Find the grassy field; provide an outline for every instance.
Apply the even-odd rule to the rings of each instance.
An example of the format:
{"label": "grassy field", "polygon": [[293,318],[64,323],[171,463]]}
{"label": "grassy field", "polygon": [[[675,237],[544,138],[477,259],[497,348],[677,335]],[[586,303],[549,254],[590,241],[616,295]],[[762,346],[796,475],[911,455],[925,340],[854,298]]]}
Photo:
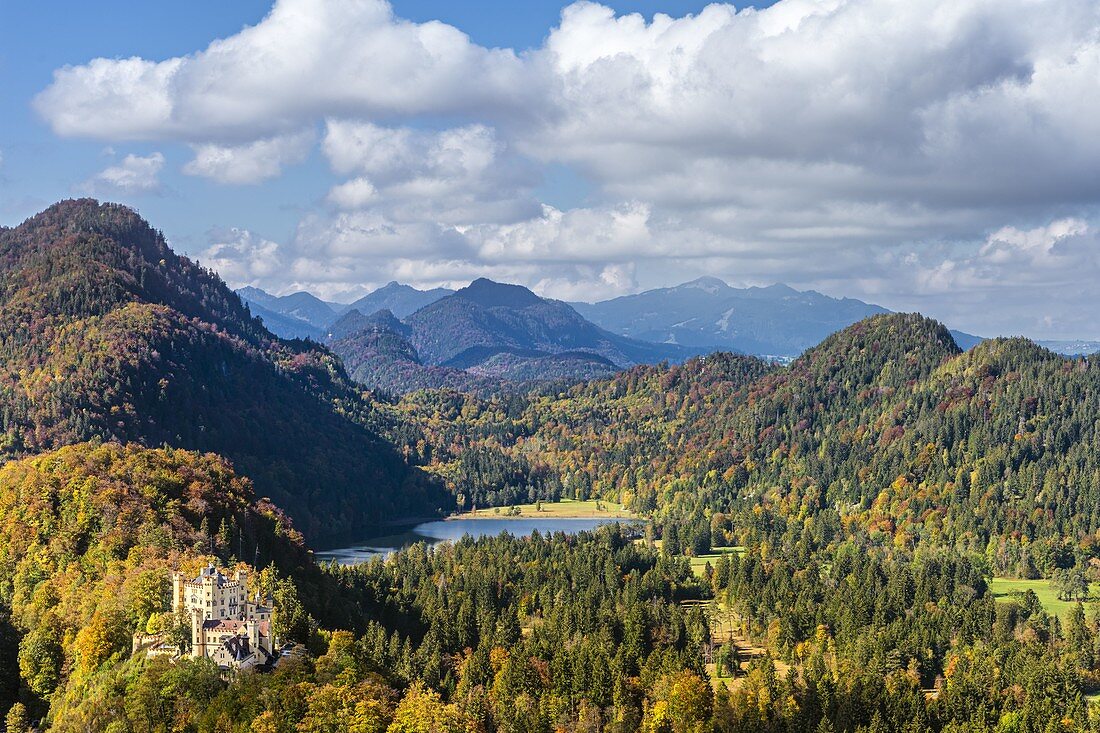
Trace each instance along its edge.
{"label": "grassy field", "polygon": [[562,500],[557,502],[544,502],[540,504],[521,504],[514,507],[504,507],[480,509],[456,515],[456,519],[515,518],[612,518],[635,519],[639,517],[615,502],[588,500],[590,501]]}
{"label": "grassy field", "polygon": [[[1049,581],[1045,579],[1031,580],[1023,580],[1000,578],[994,578],[989,586],[997,599],[1010,600],[1016,593],[1023,593],[1030,589],[1034,591],[1045,609],[1049,613],[1058,615],[1064,623],[1076,602],[1059,600]],[[1100,585],[1094,583],[1090,589],[1090,595],[1095,598],[1100,590]],[[1093,603],[1086,603],[1086,612]]]}
{"label": "grassy field", "polygon": [[723,547],[713,548],[712,552],[707,554],[691,557],[690,560],[691,567],[694,573],[699,576],[703,575],[707,563],[709,562],[713,567],[719,557],[724,554],[744,552],[744,547]]}
{"label": "grassy field", "polygon": [[[737,553],[743,553],[745,548],[741,546],[734,547],[720,547],[712,548],[712,552],[703,555],[695,556],[688,556],[690,566],[694,574],[701,577],[704,573],[708,561],[713,567],[720,556],[724,554]],[[653,541],[653,546],[660,550],[662,542],[659,538]],[[645,543],[645,539],[640,538],[634,541],[640,543]]]}

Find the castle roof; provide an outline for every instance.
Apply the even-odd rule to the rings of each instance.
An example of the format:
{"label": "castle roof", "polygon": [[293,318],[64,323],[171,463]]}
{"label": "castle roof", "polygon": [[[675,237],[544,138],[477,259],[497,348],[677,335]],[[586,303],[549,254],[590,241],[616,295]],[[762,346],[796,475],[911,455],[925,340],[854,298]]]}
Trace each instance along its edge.
{"label": "castle roof", "polygon": [[209,564],[200,571],[199,575],[189,582],[195,584],[202,584],[207,581],[212,580],[219,588],[224,587],[230,584],[240,582],[235,578],[229,578],[224,574],[213,564]]}
{"label": "castle roof", "polygon": [[[208,619],[203,622],[203,627],[206,631],[215,632],[223,632],[240,633],[244,632],[248,622],[234,619]],[[267,638],[270,634],[270,621],[259,621],[259,635]]]}
{"label": "castle roof", "polygon": [[249,642],[247,638],[242,636],[235,636],[226,640],[223,645],[235,661],[242,661],[252,655]]}
{"label": "castle roof", "polygon": [[209,619],[204,621],[203,628],[209,631],[226,631],[235,632],[243,630],[246,622],[233,619]]}
{"label": "castle roof", "polygon": [[213,579],[218,587],[224,586],[229,580],[212,564],[203,568],[198,575],[192,582],[197,584],[201,584],[208,579]]}

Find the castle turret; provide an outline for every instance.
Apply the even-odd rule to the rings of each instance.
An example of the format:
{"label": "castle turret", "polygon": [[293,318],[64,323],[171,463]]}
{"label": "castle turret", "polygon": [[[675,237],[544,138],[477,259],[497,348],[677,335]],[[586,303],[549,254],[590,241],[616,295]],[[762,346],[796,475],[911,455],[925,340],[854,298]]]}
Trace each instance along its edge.
{"label": "castle turret", "polygon": [[257,620],[251,619],[246,622],[245,630],[252,650],[257,651],[261,649],[260,640],[260,624]]}
{"label": "castle turret", "polygon": [[194,607],[191,611],[191,633],[192,643],[191,656],[196,658],[206,656],[206,634],[204,626],[204,620],[202,611]]}
{"label": "castle turret", "polygon": [[173,592],[172,599],[172,609],[173,613],[178,613],[181,609],[185,607],[185,594],[187,579],[183,573],[177,571],[172,573]]}

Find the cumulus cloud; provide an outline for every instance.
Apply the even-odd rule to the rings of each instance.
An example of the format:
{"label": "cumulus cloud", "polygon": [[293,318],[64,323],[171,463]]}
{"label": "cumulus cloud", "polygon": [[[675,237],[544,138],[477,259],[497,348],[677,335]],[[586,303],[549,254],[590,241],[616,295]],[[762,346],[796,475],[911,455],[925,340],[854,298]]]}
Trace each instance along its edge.
{"label": "cumulus cloud", "polygon": [[118,164],[109,166],[79,186],[84,191],[103,196],[159,193],[161,189],[159,174],[165,163],[165,157],[159,151],[147,156],[127,155]]}
{"label": "cumulus cloud", "polygon": [[[100,59],[61,69],[33,104],[58,134],[112,140],[156,139],[186,142],[196,153],[184,172],[238,184],[269,179],[306,156],[313,140],[300,131],[325,126],[321,149],[337,179],[279,251],[279,276],[333,291],[396,278],[427,285],[483,274],[512,278],[556,294],[613,294],[708,272],[745,284],[780,280],[949,316],[975,331],[1002,327],[994,312],[1030,318],[1044,288],[1061,292],[1043,304],[1048,333],[1074,321],[1072,309],[1097,305],[1084,294],[1095,275],[1096,222],[1100,220],[1100,5],[1090,0],[1043,3],[1022,0],[781,0],[765,10],[716,3],[685,17],[622,15],[591,1],[570,4],[540,47],[527,52],[483,48],[451,25],[402,21],[383,0],[278,0],[262,22],[186,56],[166,60]],[[538,200],[542,173],[549,167],[565,167],[590,190],[582,206],[558,207]],[[229,248],[223,256],[250,262],[248,252]]]}
{"label": "cumulus cloud", "polygon": [[314,140],[313,130],[306,130],[301,132],[276,136],[238,145],[203,144],[194,146],[195,157],[183,167],[183,172],[189,175],[201,176],[224,184],[254,184],[280,175],[284,166],[302,162],[307,157]]}
{"label": "cumulus cloud", "polygon": [[921,237],[978,236],[1015,206],[1056,205],[1071,196],[1096,201],[1100,182],[1092,172],[1100,161],[1100,101],[1089,91],[1100,76],[1100,10],[1091,2],[1067,2],[1057,8],[1028,2],[849,2],[781,2],[767,9],[737,11],[731,6],[713,4],[697,15],[676,19],[659,15],[647,24],[639,15],[618,16],[603,6],[583,2],[567,8],[541,53],[558,81],[554,112],[522,132],[520,149],[543,160],[570,163],[586,173],[608,198],[644,200],[666,210],[681,211],[718,233],[763,240],[802,238],[809,248],[820,239],[847,244],[870,237],[887,246]]}
{"label": "cumulus cloud", "polygon": [[279,275],[285,264],[283,250],[278,243],[265,239],[248,230],[237,228],[211,230],[208,234],[209,244],[199,255],[199,262],[218,271],[223,278],[239,287],[247,285],[258,286]]}
{"label": "cumulus cloud", "polygon": [[342,174],[357,173],[357,177],[331,189],[328,200],[341,208],[351,209],[369,206],[384,211],[389,219],[400,222],[429,221],[451,225],[468,225],[516,221],[536,216],[540,210],[530,192],[539,179],[531,166],[512,155],[493,129],[481,124],[436,131],[415,130],[410,128],[385,128],[369,123],[329,119],[322,148],[334,171]]}
{"label": "cumulus cloud", "polygon": [[365,207],[374,200],[377,192],[370,180],[363,177],[359,177],[347,181],[332,188],[328,195],[328,200],[337,207],[343,209],[356,209]]}
{"label": "cumulus cloud", "polygon": [[191,55],[157,62],[140,59],[95,59],[87,64],[57,69],[52,84],[35,99],[34,106],[59,135],[117,139],[171,139],[236,142],[288,132],[327,114],[355,114],[370,118],[423,114],[475,113],[487,107],[521,109],[538,92],[530,87],[524,66],[513,51],[480,48],[458,29],[439,22],[414,23],[397,18],[385,0],[278,0],[264,20]]}
{"label": "cumulus cloud", "polygon": [[650,208],[636,201],[619,206],[593,209],[581,208],[563,211],[544,205],[541,216],[510,225],[477,227],[467,233],[478,242],[479,255],[487,261],[574,262],[626,262],[655,255],[662,247],[650,226]]}

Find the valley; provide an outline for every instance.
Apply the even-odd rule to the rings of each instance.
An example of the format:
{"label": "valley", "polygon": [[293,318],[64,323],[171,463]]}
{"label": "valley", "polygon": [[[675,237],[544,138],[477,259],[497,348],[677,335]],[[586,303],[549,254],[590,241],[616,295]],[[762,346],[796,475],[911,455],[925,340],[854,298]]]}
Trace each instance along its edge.
{"label": "valley", "polygon": [[[447,375],[442,383],[392,391],[358,382],[355,355],[341,356],[339,343],[277,338],[216,275],[173,253],[159,234],[127,208],[82,199],[61,203],[0,236],[0,312],[5,313],[0,394],[5,462],[0,474],[0,703],[13,725],[63,731],[216,731],[421,730],[547,731],[1044,730],[1055,714],[1065,730],[1091,730],[1100,683],[1100,637],[1091,590],[1100,579],[1100,376],[1095,358],[1062,356],[1025,339],[988,339],[963,350],[946,326],[917,314],[876,313],[828,335],[785,365],[729,351],[656,359],[654,346],[593,327],[568,305],[485,280],[421,305],[397,287],[406,316],[344,313],[339,337],[404,356],[416,377]],[[216,655],[167,655],[132,653],[133,638],[177,639],[168,579],[212,566],[251,580],[272,617],[253,645],[296,651],[251,671]],[[485,365],[505,353],[520,360],[608,361],[606,371],[557,379],[505,379]],[[316,317],[316,302],[295,297],[292,318]]]}

